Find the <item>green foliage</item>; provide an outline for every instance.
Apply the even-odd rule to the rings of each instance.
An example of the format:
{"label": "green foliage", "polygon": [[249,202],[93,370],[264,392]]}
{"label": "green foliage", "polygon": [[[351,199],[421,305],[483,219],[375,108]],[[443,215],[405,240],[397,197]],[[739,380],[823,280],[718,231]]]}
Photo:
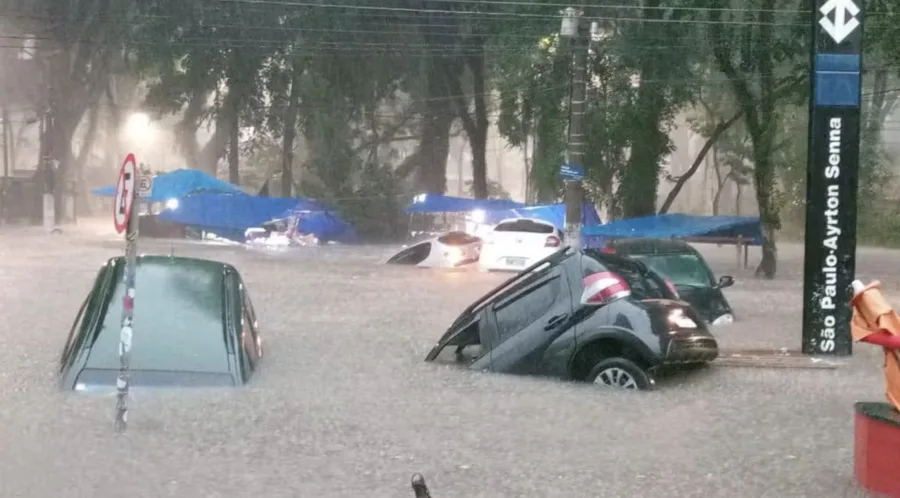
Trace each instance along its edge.
{"label": "green foliage", "polygon": [[[391,0],[377,4],[352,2],[331,4],[205,0],[155,0],[104,2],[39,0],[49,17],[72,21],[51,26],[60,40],[81,39],[65,48],[72,73],[61,90],[55,114],[74,120],[101,97],[121,47],[126,47],[125,68],[140,75],[147,90],[144,106],[160,115],[177,115],[179,144],[187,166],[215,170],[228,146],[233,122],[241,127],[242,179],[256,188],[282,171],[286,131],[296,132],[294,168],[297,193],[337,202],[373,236],[386,236],[403,224],[395,221],[411,177],[435,187],[445,184],[444,169],[450,130],[464,127],[474,156],[485,152],[475,145],[489,115],[511,145],[531,147],[531,184],[538,201],[557,201],[563,192],[557,169],[565,160],[573,59],[569,41],[559,39],[560,3],[551,1],[497,2]],[[584,122],[586,185],[590,198],[616,217],[653,213],[663,160],[673,149],[670,133],[676,114],[691,108],[700,111],[691,124],[695,132],[710,137],[716,125],[742,111],[744,118],[719,137],[715,152],[720,181],[755,185],[765,224],[776,229],[782,218],[802,218],[805,195],[809,3],[790,0],[647,0],[627,7],[603,2],[583,6],[586,25],[596,20],[602,35],[590,45]],[[894,0],[872,0],[868,5],[865,46],[868,69],[878,75],[874,93],[887,95],[900,72],[900,29],[894,20],[900,13]],[[897,99],[869,99],[860,171],[861,232],[867,216],[876,217],[879,187],[891,176],[879,143],[881,125]],[[403,136],[417,149],[403,160],[391,143]],[[492,197],[504,194],[483,178],[477,178]],[[207,129],[213,134],[204,144],[196,136]],[[75,122],[60,126],[74,133]]]}

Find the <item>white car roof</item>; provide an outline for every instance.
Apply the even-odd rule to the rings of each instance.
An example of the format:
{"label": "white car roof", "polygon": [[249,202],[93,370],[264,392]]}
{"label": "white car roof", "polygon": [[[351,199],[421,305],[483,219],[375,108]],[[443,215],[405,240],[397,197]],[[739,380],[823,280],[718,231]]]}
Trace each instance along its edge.
{"label": "white car roof", "polygon": [[553,224],[547,221],[541,219],[533,218],[528,218],[525,217],[521,218],[510,218],[504,219],[496,224],[499,225],[507,223],[511,223],[525,221],[532,222],[538,224],[540,224],[551,227],[556,228]]}

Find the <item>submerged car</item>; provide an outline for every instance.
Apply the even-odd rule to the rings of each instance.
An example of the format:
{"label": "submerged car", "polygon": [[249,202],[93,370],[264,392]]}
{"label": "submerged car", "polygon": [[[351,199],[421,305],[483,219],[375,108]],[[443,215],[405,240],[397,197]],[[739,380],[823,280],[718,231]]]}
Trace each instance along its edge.
{"label": "submerged car", "polygon": [[694,306],[704,320],[713,325],[731,324],[734,320],[733,310],[722,290],[735,284],[733,277],[725,275],[716,280],[714,274],[698,251],[688,243],[675,239],[620,239],[609,242],[604,248],[604,252],[625,256],[640,261],[673,283],[680,298]]}
{"label": "submerged car", "polygon": [[[263,356],[263,346],[253,305],[239,273],[232,265],[215,261],[173,256],[142,256],[137,258],[133,326],[134,332],[130,359],[131,381],[134,387],[213,387],[238,386],[248,382],[259,366]],[[115,389],[120,362],[118,353],[122,316],[124,257],[112,258],[99,270],[91,290],[78,313],[60,357],[59,387],[64,390],[87,391],[104,391]]]}
{"label": "submerged car", "polygon": [[522,218],[514,218],[500,221],[485,237],[479,263],[479,269],[483,271],[520,271],[553,253],[562,246],[564,239],[563,233],[551,223],[540,219]]}
{"label": "submerged car", "polygon": [[439,268],[454,268],[473,263],[479,259],[482,246],[481,238],[462,232],[454,231],[412,244],[404,248],[387,260],[387,264],[411,265],[420,267]]}
{"label": "submerged car", "polygon": [[[719,355],[717,342],[690,304],[676,300],[662,278],[640,262],[592,250],[582,251],[565,247],[524,270],[470,305],[453,323],[426,357],[426,361],[435,361],[447,347],[455,347],[455,361],[467,363],[470,369],[508,373],[552,376],[629,389],[644,389],[652,387],[654,372],[663,366],[711,362]],[[470,347],[476,351],[469,356]]]}

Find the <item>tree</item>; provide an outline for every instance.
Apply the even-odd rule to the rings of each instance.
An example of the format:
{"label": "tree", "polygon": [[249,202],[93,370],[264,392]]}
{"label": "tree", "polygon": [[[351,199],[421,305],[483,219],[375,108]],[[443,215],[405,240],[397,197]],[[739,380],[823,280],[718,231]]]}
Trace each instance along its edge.
{"label": "tree", "polygon": [[[39,49],[34,55],[35,62],[41,65],[44,73],[40,83],[46,90],[42,99],[44,130],[41,137],[41,159],[39,173],[54,196],[55,216],[57,222],[61,221],[64,206],[63,197],[66,179],[73,177],[79,179],[97,131],[98,105],[116,68],[127,32],[127,23],[133,4],[128,1],[115,2],[108,0],[78,0],[70,2],[42,2],[43,19],[47,20],[41,28]],[[80,137],[77,132],[82,125],[86,126]],[[80,142],[77,152],[72,146]],[[53,20],[65,19],[64,24]]]}
{"label": "tree", "polygon": [[[744,122],[752,145],[753,175],[762,228],[762,260],[756,274],[774,279],[777,268],[776,232],[781,226],[780,210],[775,168],[773,157],[780,120],[779,104],[787,97],[778,92],[782,87],[801,89],[808,70],[799,61],[808,49],[804,42],[805,16],[778,15],[775,0],[758,0],[751,3],[753,10],[731,10],[728,14],[730,24],[726,24],[725,13],[722,9],[709,10],[708,35],[716,65],[727,79],[737,102],[744,115]],[[777,30],[778,25],[787,26]]]}
{"label": "tree", "polygon": [[648,216],[656,213],[656,201],[662,160],[673,150],[668,132],[677,111],[699,90],[694,82],[698,51],[681,49],[678,45],[697,38],[696,24],[688,22],[694,10],[684,8],[676,1],[646,0],[637,12],[641,20],[627,23],[615,30],[620,33],[621,55],[628,66],[632,67],[640,82],[629,119],[620,123],[629,130],[632,145],[627,165],[622,172],[619,192],[624,217]]}

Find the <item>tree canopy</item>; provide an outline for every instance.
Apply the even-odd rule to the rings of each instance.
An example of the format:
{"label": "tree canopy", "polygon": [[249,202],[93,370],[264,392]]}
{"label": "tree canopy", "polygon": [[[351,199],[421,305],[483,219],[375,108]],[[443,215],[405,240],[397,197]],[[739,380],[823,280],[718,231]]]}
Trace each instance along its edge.
{"label": "tree canopy", "polygon": [[[407,0],[328,2],[249,0],[38,0],[6,1],[5,19],[27,20],[27,32],[6,28],[7,53],[20,51],[24,40],[36,41],[37,93],[26,103],[51,121],[45,150],[61,164],[55,176],[76,176],[84,165],[83,152],[101,136],[110,154],[119,153],[112,132],[130,109],[176,118],[177,153],[184,166],[203,169],[275,194],[314,196],[343,206],[353,216],[374,220],[368,232],[386,236],[399,229],[394,216],[405,197],[423,191],[441,193],[447,190],[447,161],[453,136],[467,139],[472,196],[484,198],[503,190],[488,174],[489,151],[504,147],[522,148],[532,201],[559,201],[562,187],[556,172],[564,160],[568,132],[573,46],[559,34],[564,4],[538,0]],[[763,276],[775,275],[776,236],[791,205],[802,202],[805,161],[805,109],[809,93],[810,2],[791,0],[647,0],[627,6],[604,2],[579,6],[588,43],[585,165],[588,197],[612,217],[634,217],[668,211],[687,183],[710,159],[715,166],[715,212],[731,209],[719,204],[720,193],[730,188],[752,190],[765,230]],[[866,65],[863,189],[884,184],[887,172],[880,138],[896,102],[900,49],[898,6],[887,0],[873,0],[868,7]],[[680,123],[705,140],[691,164],[674,171],[667,162],[675,147],[671,132]],[[673,188],[657,202],[663,184]]]}

